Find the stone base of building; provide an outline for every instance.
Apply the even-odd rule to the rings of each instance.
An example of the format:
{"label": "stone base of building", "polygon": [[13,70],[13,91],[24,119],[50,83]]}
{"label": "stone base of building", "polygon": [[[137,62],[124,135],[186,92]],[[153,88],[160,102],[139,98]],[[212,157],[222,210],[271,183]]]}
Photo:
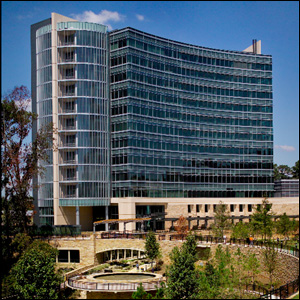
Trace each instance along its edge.
{"label": "stone base of building", "polygon": [[[186,217],[213,217],[216,206],[222,201],[227,207],[230,216],[239,217],[243,217],[251,216],[255,210],[256,205],[262,203],[262,198],[149,198],[128,197],[124,198],[111,198],[111,206],[118,206],[118,219],[128,219],[138,217],[138,207],[160,207],[165,214],[165,218],[177,218],[181,216]],[[299,215],[299,197],[285,197],[280,198],[267,198],[272,205],[273,214],[280,215],[284,213],[288,215]],[[93,207],[80,207],[80,224],[83,231],[93,231]],[[63,218],[58,219],[60,224],[53,225],[75,225],[76,221],[75,211],[75,207],[62,208],[63,214]],[[125,229],[129,231],[136,230],[136,223],[128,223]],[[191,227],[198,226],[202,226],[204,221],[200,224],[195,220],[190,223]],[[171,221],[166,221],[164,225],[165,229],[169,229],[172,225]],[[121,223],[114,229],[123,231],[125,225]],[[209,220],[207,226],[214,220]]]}

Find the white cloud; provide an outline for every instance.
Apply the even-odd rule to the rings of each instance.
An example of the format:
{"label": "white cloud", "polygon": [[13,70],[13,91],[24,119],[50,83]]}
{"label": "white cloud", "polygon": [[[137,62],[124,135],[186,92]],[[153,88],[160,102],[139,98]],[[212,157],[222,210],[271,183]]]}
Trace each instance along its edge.
{"label": "white cloud", "polygon": [[144,19],[145,19],[143,15],[136,14],[137,19],[140,21],[144,21]]}
{"label": "white cloud", "polygon": [[96,14],[94,12],[90,11],[85,11],[81,14],[72,14],[72,18],[76,19],[76,20],[84,22],[99,23],[105,25],[107,25],[109,30],[112,30],[112,25],[111,27],[110,22],[119,22],[124,20],[125,16],[117,12],[114,12],[106,10],[102,10],[100,13]]}
{"label": "white cloud", "polygon": [[275,145],[276,150],[277,149],[279,149],[289,152],[297,150],[294,148],[296,147],[286,145]]}

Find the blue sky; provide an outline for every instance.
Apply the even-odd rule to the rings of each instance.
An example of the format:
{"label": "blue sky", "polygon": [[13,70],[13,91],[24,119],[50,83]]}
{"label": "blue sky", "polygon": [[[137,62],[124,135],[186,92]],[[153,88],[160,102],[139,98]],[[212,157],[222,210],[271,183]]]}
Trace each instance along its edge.
{"label": "blue sky", "polygon": [[1,30],[2,34],[1,49],[1,71],[2,95],[17,86],[24,85],[30,88],[30,25],[51,17],[51,11],[83,21],[97,22],[108,25],[111,30],[129,26],[156,35],[182,42],[213,48],[231,50],[243,50],[250,46],[253,39],[262,40],[262,53],[273,55],[274,141],[274,163],[292,166],[299,158],[299,1],[173,1],[44,1],[1,1]]}

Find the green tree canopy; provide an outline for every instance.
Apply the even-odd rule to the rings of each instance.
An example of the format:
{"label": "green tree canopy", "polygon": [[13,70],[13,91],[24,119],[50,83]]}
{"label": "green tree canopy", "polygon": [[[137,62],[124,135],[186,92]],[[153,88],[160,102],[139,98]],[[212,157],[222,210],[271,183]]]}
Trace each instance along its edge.
{"label": "green tree canopy", "polygon": [[265,198],[262,200],[262,204],[257,205],[254,209],[255,211],[252,215],[250,224],[252,228],[252,232],[255,234],[261,234],[263,239],[265,239],[272,236],[274,221],[273,223],[271,216],[275,214],[271,211],[272,205],[268,200],[269,199]]}
{"label": "green tree canopy", "polygon": [[232,228],[232,233],[231,237],[236,238],[238,238],[245,239],[249,237],[251,232],[251,228],[248,223],[241,222],[237,222]]}
{"label": "green tree canopy", "polygon": [[266,247],[263,250],[262,248],[263,259],[263,263],[265,267],[267,272],[268,272],[269,276],[270,285],[274,284],[273,283],[273,277],[274,273],[278,266],[278,252],[273,243],[268,243]]}
{"label": "green tree canopy", "polygon": [[47,243],[41,241],[35,240],[26,250],[11,270],[12,277],[15,279],[14,286],[14,292],[19,299],[31,299],[35,298],[42,299],[58,299],[58,294],[57,290],[63,279],[55,272],[56,256],[59,252]]}
{"label": "green tree canopy", "polygon": [[146,256],[152,260],[154,260],[158,258],[161,254],[160,253],[160,246],[156,239],[154,232],[150,231],[147,235],[146,237],[145,246],[145,250]]}
{"label": "green tree canopy", "polygon": [[216,237],[223,237],[224,233],[224,230],[229,229],[231,225],[229,221],[229,212],[226,205],[221,201],[220,201],[218,205],[216,207],[214,215],[214,219],[215,221],[213,225],[212,224],[212,229]]}
{"label": "green tree canopy", "polygon": [[184,252],[191,254],[194,258],[195,263],[198,259],[197,258],[197,244],[196,240],[195,235],[190,232],[189,233],[187,236],[186,240],[183,244],[182,247],[182,251],[186,251]]}
{"label": "green tree canopy", "polygon": [[1,212],[1,223],[3,236],[1,236],[3,264],[1,270],[1,276],[10,269],[14,260],[11,245],[11,239],[15,234],[26,232],[30,224],[30,218],[27,213],[29,209],[34,211],[32,198],[30,192],[32,188],[32,179],[39,174],[41,175],[43,168],[38,164],[38,160],[47,160],[48,157],[46,149],[51,147],[52,137],[52,124],[44,127],[36,133],[36,138],[32,143],[28,142],[28,138],[32,129],[33,123],[37,118],[37,115],[27,110],[31,100],[29,90],[24,86],[17,87],[10,93],[2,97],[1,106],[1,169],[2,173],[1,178],[1,203],[2,207]]}
{"label": "green tree canopy", "polygon": [[283,215],[282,214],[277,222],[276,220],[276,227],[277,233],[278,233],[284,236],[284,237],[288,237],[291,232],[292,232],[294,228],[293,227],[293,223],[286,214],[285,212]]}
{"label": "green tree canopy", "polygon": [[292,168],[292,172],[294,180],[295,179],[299,179],[299,159]]}
{"label": "green tree canopy", "polygon": [[196,298],[199,291],[199,279],[198,281],[199,274],[195,267],[195,256],[188,252],[189,246],[183,244],[182,248],[174,247],[170,254],[171,263],[166,272],[167,280],[166,297],[169,299],[192,299]]}
{"label": "green tree canopy", "polygon": [[274,172],[274,176],[275,180],[284,179],[288,179],[292,173],[292,169],[287,165],[280,165],[274,164],[273,167]]}

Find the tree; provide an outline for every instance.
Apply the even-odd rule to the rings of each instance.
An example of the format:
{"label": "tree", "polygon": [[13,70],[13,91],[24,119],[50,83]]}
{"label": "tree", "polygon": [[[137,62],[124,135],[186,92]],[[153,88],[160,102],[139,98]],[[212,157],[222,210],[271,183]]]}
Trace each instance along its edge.
{"label": "tree", "polygon": [[241,298],[243,293],[242,288],[243,283],[244,285],[244,266],[245,256],[241,251],[239,247],[238,247],[237,251],[234,253],[235,259],[234,265],[232,268],[232,274],[235,276],[232,276],[233,282],[234,280],[234,284],[238,289],[240,299]]}
{"label": "tree", "polygon": [[58,254],[58,250],[46,243],[41,241],[35,240],[27,249],[11,270],[11,275],[15,278],[14,287],[14,292],[19,299],[31,299],[35,298],[42,299],[58,299],[58,294],[57,290],[62,281],[62,277],[58,275],[55,271],[56,255]]}
{"label": "tree", "polygon": [[197,243],[195,237],[195,235],[190,232],[188,234],[185,242],[183,243],[182,247],[182,251],[186,251],[184,252],[191,254],[193,256],[195,263],[198,260],[197,255]]}
{"label": "tree", "polygon": [[214,267],[212,263],[208,261],[206,265],[205,264],[204,272],[200,272],[199,281],[199,286],[200,284],[198,296],[197,298],[204,299],[217,299],[221,298],[221,294],[220,275],[218,269]]}
{"label": "tree", "polygon": [[281,179],[281,175],[278,169],[278,165],[276,164],[274,164],[273,167],[273,172],[274,178],[275,180],[279,180]]}
{"label": "tree", "polygon": [[188,230],[188,224],[187,224],[188,222],[185,217],[181,215],[177,221],[175,222],[175,226],[174,226],[176,231],[182,236],[182,238],[187,234]]}
{"label": "tree", "polygon": [[255,275],[259,274],[260,273],[259,266],[260,268],[260,264],[259,261],[254,253],[250,254],[249,253],[246,257],[245,255],[245,271],[249,272],[248,273],[248,278],[252,279],[251,280],[251,283],[254,284],[255,279]]}
{"label": "tree", "polygon": [[138,288],[137,286],[137,291],[132,293],[132,299],[163,299],[165,292],[165,283],[163,282],[161,282],[161,286],[159,287],[156,286],[156,294],[153,296],[149,293],[145,291],[142,285],[142,283],[141,282]]}
{"label": "tree", "polygon": [[277,269],[278,259],[278,252],[275,248],[274,244],[272,243],[268,243],[266,247],[262,250],[263,258],[263,262],[269,275],[270,286],[271,285],[273,285],[273,275],[276,269]]}
{"label": "tree", "polygon": [[197,296],[199,289],[199,279],[198,281],[199,274],[195,267],[195,257],[190,253],[186,251],[189,247],[183,245],[180,250],[177,246],[173,248],[170,254],[171,263],[166,272],[167,280],[166,297],[169,299],[193,299]]}
{"label": "tree", "polygon": [[141,282],[140,284],[137,288],[137,291],[132,293],[132,299],[152,299],[152,295],[151,294],[146,292],[143,287]]}
{"label": "tree", "polygon": [[239,222],[232,227],[232,233],[231,237],[234,238],[239,238],[244,239],[248,238],[251,232],[251,227],[250,229],[249,223]]}
{"label": "tree", "polygon": [[299,159],[292,168],[292,172],[294,180],[295,179],[299,179]]}
{"label": "tree", "polygon": [[293,232],[293,226],[292,222],[286,214],[285,212],[284,214],[280,216],[279,220],[276,222],[276,226],[277,232],[285,237],[289,237],[289,234],[292,230]]}
{"label": "tree", "polygon": [[255,212],[252,214],[250,226],[252,227],[253,233],[257,233],[261,234],[263,239],[265,239],[272,236],[273,226],[272,215],[274,215],[275,214],[271,211],[272,205],[268,200],[269,199],[265,198],[262,200],[262,204],[258,205],[254,208]]}
{"label": "tree", "polygon": [[214,215],[214,224],[212,225],[212,229],[216,237],[223,237],[224,233],[224,230],[230,228],[231,225],[229,221],[229,212],[226,205],[221,201],[220,201],[218,205],[216,207]]}
{"label": "tree", "polygon": [[[9,263],[12,256],[12,253],[10,249],[11,237],[20,232],[27,232],[30,223],[30,219],[27,214],[27,210],[33,210],[32,198],[29,193],[32,187],[32,178],[38,174],[42,175],[43,168],[39,166],[38,160],[47,160],[48,157],[46,149],[50,147],[52,139],[52,123],[37,132],[36,139],[31,143],[27,142],[30,133],[32,129],[33,121],[37,119],[37,115],[28,111],[28,104],[30,101],[30,91],[24,86],[16,87],[9,95],[3,97],[1,104],[2,111],[1,116],[2,120],[1,125],[1,148],[2,152],[1,159],[2,170],[1,183],[1,191],[4,191],[1,197],[1,202],[2,206],[1,213],[1,224],[4,235],[1,240],[4,250],[3,254],[5,263]],[[9,270],[9,265],[3,269]]]}
{"label": "tree", "polygon": [[158,258],[161,254],[160,253],[160,246],[156,239],[154,232],[150,231],[147,235],[146,237],[145,246],[145,252],[147,257],[151,259],[151,266],[152,264],[152,260],[154,260]]}
{"label": "tree", "polygon": [[215,255],[213,261],[214,265],[217,269],[220,275],[220,282],[222,286],[226,286],[229,284],[230,280],[229,281],[231,271],[230,267],[232,260],[231,254],[230,254],[228,246],[226,247],[225,252],[220,244],[219,244],[216,250]]}

